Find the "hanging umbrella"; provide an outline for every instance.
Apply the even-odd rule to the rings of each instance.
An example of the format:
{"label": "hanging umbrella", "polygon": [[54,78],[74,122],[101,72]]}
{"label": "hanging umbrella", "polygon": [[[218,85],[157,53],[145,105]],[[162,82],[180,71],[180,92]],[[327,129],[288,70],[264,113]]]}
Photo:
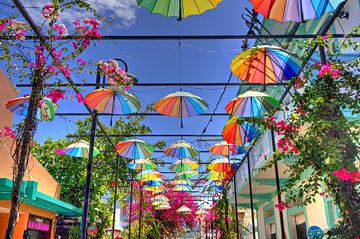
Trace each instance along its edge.
{"label": "hanging umbrella", "polygon": [[[89,150],[90,148],[89,143],[83,140],[80,140],[68,146],[64,149],[63,150],[64,154],[70,156],[75,157],[88,158],[89,156]],[[93,155],[94,157],[101,152],[96,148],[94,147],[93,151]]]}
{"label": "hanging umbrella", "polygon": [[197,169],[199,166],[196,162],[186,158],[182,158],[173,163],[169,168],[171,170],[176,172],[189,171]]}
{"label": "hanging umbrella", "polygon": [[199,154],[199,151],[189,143],[185,141],[181,140],[171,145],[169,148],[165,149],[164,154],[168,156],[179,158],[193,158]]}
{"label": "hanging umbrella", "polygon": [[259,133],[257,129],[253,126],[246,122],[241,122],[238,117],[234,116],[234,117],[230,118],[226,124],[222,132],[223,137],[228,143],[236,145],[245,145],[245,144],[250,142],[259,135]]}
{"label": "hanging umbrella", "polygon": [[184,16],[184,18],[191,15],[199,15],[208,10],[216,8],[216,6],[223,0],[190,0],[192,1],[184,0],[137,0],[138,5],[147,9],[151,13],[155,13],[160,14],[167,17],[171,17],[176,16],[180,21]]}
{"label": "hanging umbrella", "polygon": [[183,125],[182,118],[191,116],[198,115],[205,112],[208,108],[208,104],[200,97],[195,95],[188,92],[179,91],[179,92],[172,93],[159,100],[154,106],[155,110],[161,114],[169,116],[180,117],[181,119],[181,128]]}
{"label": "hanging umbrella", "polygon": [[181,192],[192,192],[192,188],[188,186],[184,185],[177,185],[179,186],[175,186],[172,190],[172,191]]}
{"label": "hanging umbrella", "polygon": [[174,180],[172,183],[172,184],[177,186],[179,185],[183,185],[191,187],[193,186],[193,183],[188,179],[177,179],[179,180]]}
{"label": "hanging umbrella", "polygon": [[[120,91],[112,89],[98,89],[91,92],[85,96],[86,104],[95,109],[101,112],[113,114],[129,114],[136,113],[141,107],[139,99],[135,96],[131,94],[124,91]],[[110,125],[112,125],[112,117],[111,119]]]}
{"label": "hanging umbrella", "polygon": [[251,48],[240,53],[231,61],[230,67],[234,75],[236,75],[240,80],[244,80],[254,84],[274,84],[286,81],[298,75],[301,69],[301,62],[300,60],[281,48],[273,46],[268,46],[264,45]]}
{"label": "hanging umbrella", "polygon": [[161,177],[162,175],[162,174],[156,171],[152,170],[144,170],[137,174],[135,178],[138,180],[145,181],[155,180],[156,179]]}
{"label": "hanging umbrella", "polygon": [[155,206],[155,210],[166,210],[171,209],[171,206],[169,205],[160,205],[156,207]]}
{"label": "hanging umbrella", "polygon": [[160,178],[156,178],[156,179],[144,182],[145,185],[150,186],[159,186],[163,184],[163,180]]}
{"label": "hanging umbrella", "polygon": [[234,171],[221,172],[211,171],[207,174],[206,179],[216,181],[222,181],[229,178],[230,177],[234,175]]}
{"label": "hanging umbrella", "polygon": [[171,205],[166,201],[154,201],[152,204],[152,205],[158,207],[156,206],[167,205]]}
{"label": "hanging umbrella", "polygon": [[[42,120],[48,121],[52,121],[54,119],[56,111],[58,107],[58,105],[53,103],[51,99],[45,97],[40,101],[39,108],[37,111],[37,119]],[[28,107],[30,99],[30,96],[23,96],[8,101],[5,106],[9,110],[21,116],[26,116],[28,111]]]}
{"label": "hanging umbrella", "polygon": [[224,156],[228,156],[237,154],[236,146],[232,144],[227,143],[226,141],[222,141],[222,142],[217,143],[210,147],[209,151],[213,154],[223,155]]}
{"label": "hanging umbrella", "polygon": [[233,162],[233,161],[228,159],[228,158],[227,158],[224,157],[213,160],[208,166],[208,169],[212,171],[221,172],[228,172],[233,170],[232,166]]}
{"label": "hanging umbrella", "polygon": [[163,185],[159,185],[157,186],[145,186],[143,189],[143,190],[148,191],[154,192],[155,193],[159,193],[166,190],[166,189]]}
{"label": "hanging umbrella", "polygon": [[127,168],[137,171],[151,169],[156,169],[157,167],[157,165],[155,164],[150,160],[146,158],[140,158],[142,159],[137,159],[133,160],[129,163],[127,164]]}
{"label": "hanging umbrella", "polygon": [[198,172],[196,171],[182,171],[184,172],[179,172],[175,174],[175,178],[178,179],[187,179],[192,177],[198,175]]}
{"label": "hanging umbrella", "polygon": [[186,206],[182,205],[184,206],[182,206],[178,209],[175,211],[179,214],[191,214],[192,212],[192,210]]}
{"label": "hanging umbrella", "polygon": [[155,195],[157,196],[153,196],[151,199],[155,201],[156,200],[165,201],[169,201],[169,200],[166,196],[162,195]]}
{"label": "hanging umbrella", "polygon": [[302,22],[309,19],[316,19],[320,17],[327,12],[335,11],[340,3],[344,2],[344,0],[280,0],[271,0],[273,1],[265,0],[250,0],[254,6],[254,10],[262,14],[265,18],[274,19],[280,22],[291,21],[298,22]]}
{"label": "hanging umbrella", "polygon": [[248,91],[240,95],[235,98],[228,103],[225,108],[226,112],[233,116],[246,117],[259,117],[263,116],[262,112],[274,113],[280,106],[280,102],[276,98],[272,97],[265,93],[256,91]]}
{"label": "hanging umbrella", "polygon": [[213,205],[208,201],[204,201],[200,203],[198,207],[198,210],[209,210],[213,208]]}
{"label": "hanging umbrella", "polygon": [[149,157],[153,154],[154,150],[154,148],[149,144],[144,141],[136,139],[131,139],[133,140],[122,141],[124,142],[119,142],[116,146],[116,150],[118,154],[127,158],[134,159],[139,159]]}

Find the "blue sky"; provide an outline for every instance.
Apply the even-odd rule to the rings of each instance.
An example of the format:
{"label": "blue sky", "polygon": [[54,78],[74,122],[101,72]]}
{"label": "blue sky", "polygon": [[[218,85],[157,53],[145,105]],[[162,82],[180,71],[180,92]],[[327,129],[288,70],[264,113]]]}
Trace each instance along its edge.
{"label": "blue sky", "polygon": [[[231,59],[241,50],[242,40],[199,40],[197,41],[182,41],[180,50],[181,54],[181,68],[180,65],[178,41],[107,41],[97,42],[81,57],[86,60],[91,59],[95,62],[101,59],[120,58],[126,61],[129,67],[129,72],[136,75],[140,83],[181,82],[227,82],[230,71],[229,66]],[[245,0],[225,0],[214,10],[210,10],[199,16],[190,16],[179,23],[175,18],[168,18],[155,14],[150,14],[147,10],[136,7],[133,0],[116,1],[112,0],[93,0],[95,6],[99,6],[100,13],[107,16],[115,15],[115,23],[108,26],[102,33],[106,35],[178,35],[180,29],[182,35],[215,35],[246,34],[247,28],[241,17],[245,7],[251,8],[251,4]],[[145,121],[154,134],[200,134],[210,117],[196,116],[184,120],[184,128],[180,129],[180,119],[167,117],[153,117],[149,116]],[[37,141],[42,142],[46,137],[61,138],[70,132],[74,127],[73,122],[58,118],[52,122],[42,122],[35,137]],[[139,97],[143,105],[155,102],[169,93],[180,90],[178,87],[133,87],[131,91]],[[209,103],[209,113],[213,111],[216,103],[224,87],[183,87],[183,91],[188,91],[201,97]],[[87,112],[83,106],[74,101],[66,101],[62,100],[59,104],[58,112]],[[215,117],[207,130],[207,134],[220,134],[228,117]],[[223,113],[226,103],[236,96],[237,87],[228,87],[217,111]],[[157,140],[165,140],[170,145],[181,138],[148,138],[143,138],[151,143]],[[37,1],[23,0],[24,6],[42,6],[45,1],[41,0]],[[0,15],[18,14],[17,11],[4,6],[0,11]],[[34,8],[27,9],[38,22],[40,9]],[[90,83],[95,82],[95,77],[84,74],[80,76]],[[65,16],[70,19],[77,17],[80,13],[74,12]],[[194,145],[204,150],[209,148],[203,144],[199,145],[195,140]],[[206,161],[209,154],[202,154],[201,158]],[[20,89],[20,95],[27,93],[27,89]],[[232,77],[231,82],[238,82],[237,77]],[[194,138],[183,138],[193,143]],[[92,88],[86,88],[84,93],[90,92]],[[75,117],[67,118],[75,122]],[[80,82],[75,76],[73,81]],[[100,119],[106,121],[109,117]],[[166,161],[176,161],[170,158]],[[155,157],[163,156],[158,153]]]}

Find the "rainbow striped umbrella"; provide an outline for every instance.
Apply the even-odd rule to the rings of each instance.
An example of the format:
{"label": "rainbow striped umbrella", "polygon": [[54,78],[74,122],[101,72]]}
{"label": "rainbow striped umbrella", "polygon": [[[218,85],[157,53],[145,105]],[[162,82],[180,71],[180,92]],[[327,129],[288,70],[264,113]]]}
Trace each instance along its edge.
{"label": "rainbow striped umbrella", "polygon": [[143,190],[148,191],[154,192],[155,193],[159,193],[166,190],[166,188],[162,185],[158,185],[160,186],[145,186],[143,189]]}
{"label": "rainbow striped umbrella", "polygon": [[211,146],[209,150],[212,154],[216,154],[224,156],[236,155],[237,153],[236,146],[232,144],[227,143],[226,141],[222,141],[222,142],[217,143]]}
{"label": "rainbow striped umbrella", "polygon": [[181,128],[183,125],[182,118],[191,116],[198,115],[205,112],[208,108],[208,104],[200,97],[188,92],[179,91],[179,92],[172,93],[159,100],[154,106],[155,110],[161,114],[169,116],[180,117],[181,119]]}
{"label": "rainbow striped umbrella", "polygon": [[221,172],[228,172],[233,170],[232,163],[233,165],[233,161],[228,159],[228,158],[227,158],[224,157],[213,160],[208,166],[208,169],[212,171]]}
{"label": "rainbow striped umbrella", "polygon": [[143,181],[149,181],[154,180],[161,177],[162,175],[162,174],[154,170],[144,170],[137,174],[135,178],[138,180]]}
{"label": "rainbow striped umbrella", "polygon": [[226,124],[222,132],[223,137],[228,143],[236,145],[245,145],[245,144],[250,142],[259,135],[259,131],[253,126],[246,122],[242,122],[242,121],[238,119],[240,118],[235,116],[231,118],[230,118]]}
{"label": "rainbow striped umbrella", "polygon": [[[90,148],[89,143],[83,140],[80,140],[68,146],[64,149],[63,150],[64,154],[70,156],[75,157],[88,158],[89,156],[89,150]],[[100,152],[95,146],[93,150],[93,155],[94,157],[100,153]]]}
{"label": "rainbow striped umbrella", "polygon": [[164,201],[169,201],[169,198],[165,197],[167,196],[161,195],[155,195],[157,196],[153,196],[151,199],[155,201],[157,200]]}
{"label": "rainbow striped umbrella", "polygon": [[280,102],[276,98],[272,97],[265,93],[256,91],[248,91],[240,95],[235,98],[228,103],[225,108],[226,112],[233,116],[246,117],[261,117],[264,111],[268,113],[274,113],[280,106]]}
{"label": "rainbow striped umbrella", "polygon": [[231,171],[225,172],[221,172],[211,171],[207,174],[206,179],[214,181],[222,181],[229,178],[234,175],[234,171],[233,170]]}
{"label": "rainbow striped umbrella", "polygon": [[190,0],[192,1],[184,0],[175,0],[177,1],[171,0],[137,0],[138,5],[147,9],[151,13],[155,13],[160,14],[167,17],[171,17],[176,16],[180,20],[188,16],[193,15],[199,15],[206,11],[210,9],[214,9],[222,0]]}
{"label": "rainbow striped umbrella", "polygon": [[192,212],[192,210],[186,206],[182,205],[184,206],[182,206],[178,209],[175,211],[179,214],[191,214]]}
{"label": "rainbow striped umbrella", "polygon": [[163,184],[163,180],[160,178],[158,178],[153,180],[147,181],[146,180],[145,185],[150,186],[159,186]]}
{"label": "rainbow striped umbrella", "polygon": [[183,172],[178,172],[175,174],[175,178],[178,179],[187,179],[192,177],[198,175],[198,172],[196,171],[181,171]]}
{"label": "rainbow striped umbrella", "polygon": [[175,186],[172,190],[172,191],[181,192],[192,192],[192,188],[188,186],[184,185],[177,185],[179,186]]}
{"label": "rainbow striped umbrella", "polygon": [[318,18],[327,12],[331,12],[335,10],[340,3],[344,2],[344,0],[271,0],[273,1],[265,0],[249,0],[252,2],[255,11],[261,13],[265,18],[274,19],[280,22],[291,21],[298,22],[302,22],[309,19],[316,19]]}
{"label": "rainbow striped umbrella", "polygon": [[153,153],[154,152],[154,148],[149,144],[144,141],[136,139],[131,139],[133,140],[122,141],[124,142],[119,142],[116,146],[116,150],[118,154],[124,157],[131,159],[138,159],[150,157]]}
{"label": "rainbow striped umbrella", "polygon": [[[52,121],[54,119],[56,111],[58,107],[58,105],[53,103],[51,99],[45,97],[40,101],[39,110],[37,110],[37,119],[42,120],[48,121]],[[30,96],[23,96],[8,101],[5,106],[9,110],[21,116],[26,116],[28,111],[28,107],[30,99]]]}
{"label": "rainbow striped umbrella", "polygon": [[168,205],[170,204],[166,201],[154,201],[152,204],[152,205],[158,207],[156,206],[164,205]]}
{"label": "rainbow striped umbrella", "polygon": [[169,168],[171,170],[175,172],[189,171],[197,169],[199,166],[196,162],[186,158],[181,158],[173,163]]}
{"label": "rainbow striped umbrella", "polygon": [[168,156],[179,158],[193,158],[199,154],[199,151],[189,143],[185,141],[181,140],[171,145],[169,148],[165,149],[164,154]]}
{"label": "rainbow striped umbrella", "polygon": [[127,164],[127,168],[137,171],[151,169],[156,169],[157,167],[157,165],[155,164],[150,160],[146,158],[140,158],[142,159],[137,159],[133,160],[129,163]]}
{"label": "rainbow striped umbrella", "polygon": [[175,180],[171,183],[176,186],[181,185],[183,185],[191,187],[193,186],[193,183],[188,179],[179,179]]}
{"label": "rainbow striped umbrella", "polygon": [[268,46],[264,45],[251,48],[240,53],[231,61],[230,67],[234,75],[236,75],[240,80],[244,80],[256,84],[274,84],[286,81],[298,75],[301,69],[301,62],[300,60],[281,48],[273,46]]}

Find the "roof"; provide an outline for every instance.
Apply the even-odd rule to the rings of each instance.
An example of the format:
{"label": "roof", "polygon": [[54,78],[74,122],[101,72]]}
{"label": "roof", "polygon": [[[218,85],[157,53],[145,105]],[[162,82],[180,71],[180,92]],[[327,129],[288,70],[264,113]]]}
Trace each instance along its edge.
{"label": "roof", "polygon": [[[21,187],[20,192],[21,202],[32,206],[40,208],[45,210],[54,212],[60,215],[69,216],[77,216],[81,215],[81,209],[60,200],[47,195],[38,191],[37,189],[38,183],[35,181],[23,181]],[[11,200],[12,180],[5,178],[0,178],[0,200]]]}

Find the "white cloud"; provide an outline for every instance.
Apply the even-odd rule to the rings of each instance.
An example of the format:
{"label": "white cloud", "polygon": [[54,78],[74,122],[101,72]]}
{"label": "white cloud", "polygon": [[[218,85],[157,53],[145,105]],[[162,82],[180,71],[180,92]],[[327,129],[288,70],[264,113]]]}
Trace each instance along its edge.
{"label": "white cloud", "polygon": [[[104,16],[108,19],[111,15],[115,17],[115,28],[126,28],[132,26],[136,21],[136,14],[137,4],[136,0],[87,0],[93,8],[96,9],[97,13]],[[23,4],[27,9],[35,21],[40,25],[44,20],[41,14],[41,7],[46,3],[50,3],[52,0],[22,0]],[[65,9],[62,15],[60,20],[68,24],[72,23],[74,20],[81,19],[85,17],[83,10],[74,8],[72,9]]]}

